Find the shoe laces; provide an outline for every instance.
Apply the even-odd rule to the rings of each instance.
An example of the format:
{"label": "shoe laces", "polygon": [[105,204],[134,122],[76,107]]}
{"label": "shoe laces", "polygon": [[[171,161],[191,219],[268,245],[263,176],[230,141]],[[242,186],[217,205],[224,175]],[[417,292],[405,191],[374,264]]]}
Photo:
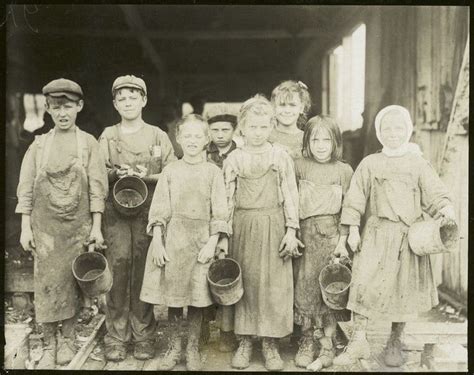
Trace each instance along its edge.
{"label": "shoe laces", "polygon": [[304,336],[300,339],[299,344],[299,351],[304,351],[311,350],[312,346],[313,344],[314,346],[314,342],[312,338],[313,337],[306,336]]}

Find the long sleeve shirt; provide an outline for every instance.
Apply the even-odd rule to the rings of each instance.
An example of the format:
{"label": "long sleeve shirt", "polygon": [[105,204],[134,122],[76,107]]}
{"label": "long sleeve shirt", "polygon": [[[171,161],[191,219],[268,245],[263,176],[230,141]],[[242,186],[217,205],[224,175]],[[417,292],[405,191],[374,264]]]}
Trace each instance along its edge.
{"label": "long sleeve shirt", "polygon": [[402,221],[409,226],[422,215],[422,211],[426,211],[429,215],[433,216],[442,208],[452,203],[446,187],[428,161],[419,155],[408,154],[398,157],[389,157],[382,153],[377,153],[368,156],[362,160],[355,172],[345,199],[341,216],[341,224],[360,226],[361,216],[365,214],[367,202],[369,202],[370,214],[393,221]]}

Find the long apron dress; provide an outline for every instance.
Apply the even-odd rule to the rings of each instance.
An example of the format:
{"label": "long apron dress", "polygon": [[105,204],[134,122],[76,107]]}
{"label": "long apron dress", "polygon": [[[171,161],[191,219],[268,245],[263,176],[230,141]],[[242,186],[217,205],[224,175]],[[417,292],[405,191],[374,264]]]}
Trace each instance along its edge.
{"label": "long apron dress", "polygon": [[336,322],[350,320],[350,311],[346,310],[339,311],[330,309],[323,301],[319,281],[319,276],[322,270],[330,261],[339,239],[339,213],[341,209],[343,193],[341,184],[326,185],[316,184],[311,181],[300,179],[299,183],[300,201],[300,229],[301,239],[305,246],[302,257],[293,260],[295,276],[295,321],[304,331],[313,327],[320,329]]}
{"label": "long apron dress", "polygon": [[34,183],[33,196],[34,208],[31,215],[32,230],[35,240],[37,254],[34,264],[35,312],[37,321],[43,323],[60,321],[73,317],[76,313],[79,301],[79,290],[72,273],[72,263],[75,257],[85,251],[84,243],[90,234],[91,226],[91,215],[90,211],[87,174],[83,164],[83,140],[76,128],[77,152],[77,158],[73,159],[70,165],[60,169],[53,170],[47,165],[54,136],[47,138],[40,160],[40,166]]}
{"label": "long apron dress", "polygon": [[419,257],[409,247],[407,235],[409,227],[414,222],[422,219],[422,209],[432,215],[451,202],[446,188],[428,162],[420,156],[409,154],[399,157],[388,157],[380,152],[367,157],[362,161],[354,174],[349,190],[344,201],[340,222],[347,225],[359,225],[361,216],[365,211],[367,199],[369,200],[369,216],[361,237],[361,250],[354,255],[353,266],[352,283],[349,295],[348,308],[358,313],[371,318],[400,322],[416,319],[417,313],[427,311],[438,304],[437,291],[429,255]]}
{"label": "long apron dress", "polygon": [[278,338],[286,336],[292,332],[293,326],[293,287],[292,264],[291,260],[284,261],[279,255],[279,246],[285,234],[285,219],[283,207],[280,202],[278,189],[279,185],[278,172],[271,167],[262,175],[255,178],[248,178],[238,175],[235,196],[235,209],[233,219],[233,234],[231,238],[232,257],[241,265],[244,294],[242,298],[235,306],[235,333],[242,335],[255,335],[261,337],[273,337]]}
{"label": "long apron dress", "polygon": [[224,181],[221,170],[214,164],[204,161],[195,164],[191,164],[182,159],[169,164],[164,170],[157,185],[150,211],[148,228],[151,235],[153,225],[161,225],[164,229],[164,245],[170,260],[164,267],[157,267],[153,262],[150,250],[147,255],[144,279],[140,297],[142,301],[179,308],[188,306],[201,307],[207,307],[213,304],[207,281],[207,274],[211,261],[204,264],[197,261],[199,252],[208,241],[210,236],[222,233],[228,233],[227,216],[228,218]]}
{"label": "long apron dress", "polygon": [[[113,285],[111,290],[107,295],[107,303],[106,318],[107,334],[105,338],[105,343],[117,341],[128,342],[132,337],[134,342],[144,341],[152,338],[155,330],[155,321],[153,313],[153,306],[139,299],[140,291],[142,285],[146,258],[151,239],[146,232],[149,210],[155,187],[155,183],[148,183],[148,196],[140,212],[136,216],[126,217],[117,212],[113,204],[113,193],[109,194],[105,208],[104,229],[107,246],[105,253],[113,274]],[[111,127],[112,133],[108,142],[108,158],[110,163],[118,165],[127,164],[134,168],[137,164],[147,167],[149,175],[161,172],[163,160],[162,159],[163,145],[157,145],[154,137],[150,136],[133,145],[128,144],[124,140],[118,125]],[[152,126],[144,124],[141,130]],[[158,147],[159,153],[155,152]]]}

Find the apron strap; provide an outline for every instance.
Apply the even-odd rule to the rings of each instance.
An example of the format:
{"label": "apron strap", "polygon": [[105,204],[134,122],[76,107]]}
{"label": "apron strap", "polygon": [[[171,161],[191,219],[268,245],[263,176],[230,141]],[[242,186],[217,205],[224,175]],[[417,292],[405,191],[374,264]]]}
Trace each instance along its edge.
{"label": "apron strap", "polygon": [[[47,164],[49,157],[53,140],[56,133],[54,127],[47,135],[43,145],[42,150],[40,162],[40,167],[44,167]],[[80,129],[76,126],[75,131],[77,147],[77,157],[80,161],[81,165],[85,167],[83,157],[83,151],[82,147],[84,146],[84,139],[80,133]]]}

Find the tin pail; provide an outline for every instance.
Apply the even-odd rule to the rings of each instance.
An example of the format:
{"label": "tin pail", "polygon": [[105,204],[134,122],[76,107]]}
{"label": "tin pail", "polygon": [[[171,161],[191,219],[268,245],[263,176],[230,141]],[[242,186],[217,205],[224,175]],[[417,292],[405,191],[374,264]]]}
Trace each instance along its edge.
{"label": "tin pail", "polygon": [[434,220],[430,219],[417,222],[411,225],[408,231],[408,238],[409,246],[415,254],[420,256],[432,254],[452,252],[456,250],[459,238],[459,232],[457,224],[452,221],[450,221],[444,224],[442,219]]}
{"label": "tin pail", "polygon": [[337,310],[342,310],[346,308],[348,300],[349,289],[351,281],[351,272],[348,267],[339,263],[339,259],[337,257],[333,263],[327,265],[320,271],[319,280],[320,287],[325,304],[332,309]]}
{"label": "tin pail", "polygon": [[102,294],[109,292],[112,286],[113,278],[106,259],[101,253],[95,252],[87,252],[79,255],[75,258],[72,264],[72,268],[73,274],[83,292],[89,297],[96,297]]}
{"label": "tin pail", "polygon": [[223,259],[219,259],[213,262],[210,266],[207,275],[210,291],[216,303],[226,306],[235,304],[240,300],[244,292],[240,265],[235,260],[228,258]]}
{"label": "tin pail", "polygon": [[121,214],[127,216],[134,216],[141,210],[148,195],[148,188],[143,180],[136,176],[125,176],[116,182],[113,187],[113,203],[116,210]]}

